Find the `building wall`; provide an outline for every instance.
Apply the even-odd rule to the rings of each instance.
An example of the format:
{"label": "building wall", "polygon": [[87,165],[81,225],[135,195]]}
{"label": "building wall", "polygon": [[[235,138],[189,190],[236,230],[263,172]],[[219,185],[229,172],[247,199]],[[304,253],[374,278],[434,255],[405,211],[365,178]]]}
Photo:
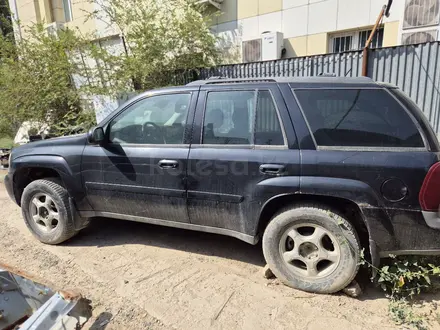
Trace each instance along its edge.
{"label": "building wall", "polygon": [[70,28],[76,28],[80,30],[83,34],[94,33],[96,29],[96,21],[93,19],[88,19],[88,13],[94,12],[94,4],[87,0],[72,0],[72,21],[67,23],[66,26]]}
{"label": "building wall", "polygon": [[[336,32],[356,29],[364,31],[373,26],[382,7],[388,1],[384,0],[224,0],[220,15],[215,19],[213,29],[232,43],[236,43],[239,47],[243,41],[259,38],[263,31],[278,31],[283,32],[285,40],[286,56],[290,57],[323,54],[328,52],[328,45],[329,35]],[[383,19],[384,35],[383,46],[396,46],[399,41],[400,22],[403,17],[405,0],[393,1],[390,17]]]}
{"label": "building wall", "polygon": [[[284,35],[284,45],[286,49],[286,56],[291,57],[322,54],[329,52],[329,36],[338,31],[347,31],[355,29],[366,30],[374,24],[379,13],[386,0],[224,0],[221,11],[213,22],[213,31],[223,37],[219,46],[225,50],[225,62],[241,62],[241,46],[243,41],[259,38],[264,31],[281,31]],[[24,27],[37,22],[65,22],[63,0],[10,0],[10,8],[17,8],[16,16]],[[109,29],[107,25],[99,20],[87,20],[86,12],[91,12],[99,9],[96,5],[87,0],[72,0],[72,21],[65,24],[70,28],[78,28],[84,35],[98,30],[98,37],[117,34],[114,28]],[[384,35],[383,46],[396,46],[400,41],[401,22],[405,0],[398,0],[393,3],[390,17],[384,19]],[[22,35],[26,33],[21,31]]]}
{"label": "building wall", "polygon": [[17,36],[26,37],[28,27],[34,24],[39,23],[47,24],[55,22],[64,23],[66,27],[74,29],[78,28],[81,33],[86,34],[94,32],[96,29],[96,22],[92,19],[87,20],[87,12],[92,12],[95,8],[94,4],[87,0],[71,0],[72,16],[72,20],[67,22],[64,11],[63,0],[9,0],[9,5],[13,14],[14,21],[20,21],[21,28],[19,31],[17,26],[13,27]]}

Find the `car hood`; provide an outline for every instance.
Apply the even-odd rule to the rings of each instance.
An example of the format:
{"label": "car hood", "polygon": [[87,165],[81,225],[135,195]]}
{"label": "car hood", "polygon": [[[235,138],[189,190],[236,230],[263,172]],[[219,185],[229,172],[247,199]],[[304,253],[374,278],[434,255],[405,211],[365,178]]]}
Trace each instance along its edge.
{"label": "car hood", "polygon": [[38,141],[28,143],[19,147],[13,149],[12,154],[12,160],[22,156],[31,155],[54,155],[59,154],[59,149],[69,146],[78,146],[85,145],[87,141],[87,134],[79,134],[76,135],[61,137],[54,138]]}

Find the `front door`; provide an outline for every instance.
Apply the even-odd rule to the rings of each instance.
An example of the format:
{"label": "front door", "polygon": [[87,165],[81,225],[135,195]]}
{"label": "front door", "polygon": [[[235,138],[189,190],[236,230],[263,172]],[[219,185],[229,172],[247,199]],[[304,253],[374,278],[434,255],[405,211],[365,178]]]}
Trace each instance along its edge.
{"label": "front door", "polygon": [[283,188],[287,194],[299,191],[299,178],[300,160],[294,132],[281,95],[276,84],[243,86],[203,86],[199,95],[188,168],[188,213],[192,224],[221,228],[251,236],[256,234],[259,212],[266,201],[281,191],[277,185],[278,179],[289,177],[289,184]]}
{"label": "front door", "polygon": [[89,201],[93,209],[98,215],[114,217],[129,217],[129,219],[142,221],[142,217],[179,222],[188,222],[186,206],[186,188],[185,184],[189,146],[189,135],[188,115],[198,95],[194,90],[180,89],[172,94],[156,94],[136,100],[105,125],[106,141],[100,145],[87,145],[83,157],[82,174]]}

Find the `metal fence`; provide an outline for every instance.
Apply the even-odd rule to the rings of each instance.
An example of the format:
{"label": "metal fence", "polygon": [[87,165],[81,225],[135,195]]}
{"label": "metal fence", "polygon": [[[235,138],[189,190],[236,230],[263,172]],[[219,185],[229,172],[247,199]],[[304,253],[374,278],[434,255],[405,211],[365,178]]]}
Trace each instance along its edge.
{"label": "metal fence", "polygon": [[440,134],[440,126],[439,122],[440,108],[440,43],[437,42],[430,43],[372,50],[369,57],[368,76],[377,81],[389,82],[396,85],[406,93],[413,101],[417,103],[424,113],[437,133]]}
{"label": "metal fence", "polygon": [[[423,111],[438,134],[440,134],[440,124],[439,120],[440,112],[440,42],[439,42],[374,49],[369,50],[368,69],[368,76],[377,81],[395,84],[414,100]],[[361,75],[363,58],[361,50],[341,53],[321,55],[252,63],[219,66],[205,69],[197,70],[197,74],[188,71],[179,77],[182,82],[189,82],[195,79],[204,79],[214,76],[219,76],[232,78],[283,77],[315,76],[324,73],[333,73],[339,76],[346,76],[353,77]]]}

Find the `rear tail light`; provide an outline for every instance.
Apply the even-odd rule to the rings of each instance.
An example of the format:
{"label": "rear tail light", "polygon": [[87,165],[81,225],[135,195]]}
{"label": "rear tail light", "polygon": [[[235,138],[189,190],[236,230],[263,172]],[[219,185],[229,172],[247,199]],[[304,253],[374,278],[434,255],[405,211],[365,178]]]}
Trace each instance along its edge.
{"label": "rear tail light", "polygon": [[424,180],[419,196],[419,201],[421,206],[424,211],[438,211],[440,203],[440,163],[435,163],[429,170]]}

